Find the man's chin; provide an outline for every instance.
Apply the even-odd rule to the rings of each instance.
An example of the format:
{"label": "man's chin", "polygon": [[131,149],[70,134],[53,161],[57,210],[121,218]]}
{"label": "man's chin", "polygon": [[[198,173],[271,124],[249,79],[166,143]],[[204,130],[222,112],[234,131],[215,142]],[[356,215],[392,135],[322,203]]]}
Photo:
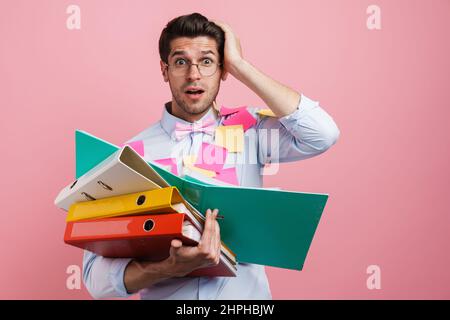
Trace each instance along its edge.
{"label": "man's chin", "polygon": [[198,105],[200,106],[193,104],[189,104],[185,105],[184,111],[189,114],[194,115],[202,114],[203,113],[209,109],[210,105]]}

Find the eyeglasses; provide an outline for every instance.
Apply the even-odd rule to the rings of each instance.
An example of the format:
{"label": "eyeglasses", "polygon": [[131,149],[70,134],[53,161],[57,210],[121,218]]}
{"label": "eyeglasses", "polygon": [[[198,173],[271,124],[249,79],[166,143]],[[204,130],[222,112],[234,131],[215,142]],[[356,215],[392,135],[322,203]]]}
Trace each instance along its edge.
{"label": "eyeglasses", "polygon": [[205,77],[209,77],[213,75],[217,72],[218,67],[222,65],[215,62],[210,59],[202,59],[201,63],[195,64],[188,62],[183,59],[178,59],[175,63],[171,65],[164,63],[167,67],[171,71],[174,76],[184,76],[190,70],[191,66],[196,66],[200,74]]}

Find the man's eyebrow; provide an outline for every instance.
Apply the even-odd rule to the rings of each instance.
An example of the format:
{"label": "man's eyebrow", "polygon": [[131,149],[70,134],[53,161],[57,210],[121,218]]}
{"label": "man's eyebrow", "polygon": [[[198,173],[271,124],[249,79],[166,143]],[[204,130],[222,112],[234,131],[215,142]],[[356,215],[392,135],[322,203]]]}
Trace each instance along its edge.
{"label": "man's eyebrow", "polygon": [[206,51],[202,51],[200,52],[206,55],[207,54],[217,55],[211,50],[204,50]]}
{"label": "man's eyebrow", "polygon": [[182,50],[178,50],[174,51],[171,55],[170,53],[170,57],[172,57],[178,55],[186,55],[186,51]]}
{"label": "man's eyebrow", "polygon": [[[175,50],[174,52],[170,54],[170,57],[173,57],[179,55],[186,55],[187,53],[186,51],[182,50]],[[217,55],[211,50],[204,50],[200,52],[205,55],[208,54]]]}

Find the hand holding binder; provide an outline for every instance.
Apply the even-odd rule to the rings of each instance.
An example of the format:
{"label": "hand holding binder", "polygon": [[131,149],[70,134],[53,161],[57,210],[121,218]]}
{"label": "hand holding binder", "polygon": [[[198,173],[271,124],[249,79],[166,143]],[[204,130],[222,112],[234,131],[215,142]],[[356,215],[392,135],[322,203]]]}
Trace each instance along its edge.
{"label": "hand holding binder", "polygon": [[[198,245],[194,247],[182,246],[182,242],[178,240],[173,240],[171,244],[170,255],[171,264],[175,267],[174,276],[182,277],[188,274],[191,276],[203,276],[207,275],[202,268],[214,268],[222,263],[221,260],[222,258],[220,249],[221,245],[220,234],[220,229],[218,223],[216,222],[217,210],[212,211],[208,209],[203,233]],[[210,277],[215,274],[209,274]]]}

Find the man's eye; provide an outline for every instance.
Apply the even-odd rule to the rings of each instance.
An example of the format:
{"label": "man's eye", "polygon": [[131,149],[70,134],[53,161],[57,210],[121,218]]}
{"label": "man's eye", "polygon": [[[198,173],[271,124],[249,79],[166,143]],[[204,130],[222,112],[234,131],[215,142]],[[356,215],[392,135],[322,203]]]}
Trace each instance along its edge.
{"label": "man's eye", "polygon": [[205,65],[209,65],[213,63],[214,62],[210,59],[208,58],[204,58],[206,59],[203,59],[202,64]]}
{"label": "man's eye", "polygon": [[187,62],[183,59],[179,59],[175,61],[175,65],[185,65],[186,63]]}

